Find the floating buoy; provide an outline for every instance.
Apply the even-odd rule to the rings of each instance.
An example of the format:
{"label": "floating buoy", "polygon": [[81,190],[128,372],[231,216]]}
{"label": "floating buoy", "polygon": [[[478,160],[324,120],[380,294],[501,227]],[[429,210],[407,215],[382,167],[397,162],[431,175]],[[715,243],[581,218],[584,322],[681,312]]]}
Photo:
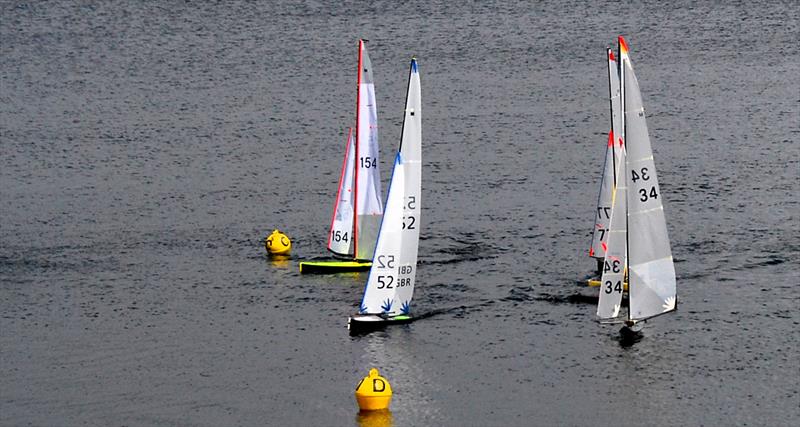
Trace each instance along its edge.
{"label": "floating buoy", "polygon": [[369,375],[361,380],[357,386],[355,392],[355,396],[360,409],[363,411],[370,411],[387,409],[390,403],[392,395],[392,391],[389,382],[384,378],[380,376],[377,369],[373,368],[369,371]]}
{"label": "floating buoy", "polygon": [[291,249],[291,242],[289,238],[283,233],[276,229],[265,239],[265,248],[269,254],[274,255],[284,255],[289,253]]}

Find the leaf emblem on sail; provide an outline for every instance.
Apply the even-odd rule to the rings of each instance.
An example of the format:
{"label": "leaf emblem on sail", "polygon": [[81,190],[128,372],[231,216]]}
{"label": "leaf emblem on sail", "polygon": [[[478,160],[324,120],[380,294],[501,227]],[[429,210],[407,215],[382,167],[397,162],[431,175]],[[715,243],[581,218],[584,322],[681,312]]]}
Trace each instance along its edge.
{"label": "leaf emblem on sail", "polygon": [[367,312],[367,308],[366,306],[362,304],[359,309],[359,311],[361,314],[365,314]]}
{"label": "leaf emblem on sail", "polygon": [[383,303],[381,307],[381,309],[385,312],[390,312],[393,304],[393,300],[386,299]]}
{"label": "leaf emblem on sail", "polygon": [[615,304],[614,307],[613,313],[611,317],[617,317],[619,313],[621,305],[621,303],[617,303],[619,304]]}
{"label": "leaf emblem on sail", "polygon": [[410,306],[408,301],[406,301],[402,304],[401,308],[401,312],[406,315],[410,313]]}
{"label": "leaf emblem on sail", "polygon": [[670,296],[672,297],[667,298],[662,306],[663,309],[664,307],[664,311],[669,311],[675,309],[676,299],[674,296]]}

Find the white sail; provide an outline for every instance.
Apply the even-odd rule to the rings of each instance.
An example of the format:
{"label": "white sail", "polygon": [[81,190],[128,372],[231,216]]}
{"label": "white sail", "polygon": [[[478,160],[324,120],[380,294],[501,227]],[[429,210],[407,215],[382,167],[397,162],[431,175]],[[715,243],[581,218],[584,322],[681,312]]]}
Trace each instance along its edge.
{"label": "white sail", "polygon": [[592,236],[592,242],[589,255],[592,257],[601,259],[606,256],[607,243],[610,219],[611,215],[612,195],[614,188],[614,161],[613,138],[613,132],[609,133],[604,166],[595,214],[595,224]]}
{"label": "white sail", "polygon": [[386,211],[382,222],[372,265],[359,311],[363,314],[384,314],[390,316],[409,314],[416,274],[419,237],[421,198],[421,94],[419,75],[416,60],[412,59],[411,63],[403,127],[400,148],[396,157],[386,204]]}
{"label": "white sail", "polygon": [[[614,170],[617,172],[621,161],[622,151],[621,147],[623,143],[623,118],[621,94],[621,78],[620,69],[611,49],[607,48],[610,97],[611,129],[611,134],[614,146]],[[619,173],[615,173],[614,181],[616,185]]]}
{"label": "white sail", "polygon": [[676,278],[663,207],[663,198],[658,182],[639,86],[632,67],[624,39],[619,37],[623,82],[626,159],[626,175],[628,214],[629,312],[629,320],[642,320],[674,310],[676,306]]}
{"label": "white sail", "polygon": [[353,186],[355,159],[355,150],[354,137],[352,127],[348,131],[347,143],[345,149],[345,154],[339,184],[336,201],[332,218],[328,242],[328,249],[335,254],[345,256],[353,256],[353,221],[354,215],[353,204],[354,200],[353,193]]}
{"label": "white sail", "polygon": [[[626,196],[627,190],[625,180],[619,180],[618,184],[613,191],[611,215],[607,243],[607,249],[603,267],[597,311],[597,316],[602,319],[616,318],[619,314],[624,287],[627,249],[627,219]],[[620,161],[617,171],[618,176],[625,176],[625,161],[624,146],[619,146],[616,151],[620,153]]]}
{"label": "white sail", "polygon": [[611,129],[609,133],[604,165],[597,205],[591,244],[589,254],[593,258],[603,259],[606,255],[612,197],[612,193],[616,184],[616,171],[620,162],[620,150],[615,147],[621,144],[620,103],[620,81],[617,63],[611,49],[607,49]]}
{"label": "white sail", "polygon": [[367,52],[365,42],[360,39],[359,44],[359,65],[357,106],[355,176],[356,185],[355,196],[356,223],[354,231],[355,237],[355,258],[361,260],[372,259],[383,212],[380,178],[378,163],[379,158],[378,137],[377,112],[374,83],[372,73],[371,61]]}

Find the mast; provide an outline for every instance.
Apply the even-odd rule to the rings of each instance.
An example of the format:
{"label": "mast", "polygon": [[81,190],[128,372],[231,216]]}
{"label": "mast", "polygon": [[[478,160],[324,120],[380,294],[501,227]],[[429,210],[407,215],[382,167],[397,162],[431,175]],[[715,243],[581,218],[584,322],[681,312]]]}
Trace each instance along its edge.
{"label": "mast", "polygon": [[[612,319],[618,316],[621,305],[624,287],[627,256],[627,189],[625,178],[625,148],[622,140],[619,136],[620,128],[618,121],[620,113],[619,94],[620,87],[618,67],[611,49],[607,48],[611,126],[607,156],[614,165],[612,179],[611,212],[604,244],[605,256],[601,273],[600,288],[597,310],[597,316],[604,320]],[[619,144],[615,146],[618,140]]]}
{"label": "mast", "polygon": [[[621,137],[627,147],[627,142],[626,137],[627,133],[627,129],[625,93],[625,62],[627,58],[628,52],[627,44],[622,36],[618,36],[618,69],[620,81],[620,93],[621,119],[620,117],[622,135]],[[626,231],[626,254],[624,266],[624,271],[629,272],[630,248],[630,233]],[[629,231],[628,208],[628,194],[627,189],[623,196],[626,198],[625,209],[625,229]],[[632,282],[630,277],[628,278],[629,292],[629,307],[626,320],[631,321],[630,298],[630,291],[632,288]],[[626,158],[626,163],[622,169],[625,175],[622,178],[627,180],[627,155]]]}
{"label": "mast", "polygon": [[609,94],[609,108],[610,112],[609,116],[610,120],[610,129],[611,129],[609,138],[613,155],[612,156],[612,168],[615,186],[617,182],[617,168],[616,155],[614,149],[615,137],[616,139],[615,131],[619,131],[615,126],[614,113],[615,115],[613,99],[615,95],[613,92],[613,78],[612,73],[616,72],[618,77],[618,70],[612,69],[612,62],[616,64],[612,50],[609,46],[607,49],[608,72]]}
{"label": "mast", "polygon": [[360,143],[361,139],[360,124],[360,101],[361,79],[363,64],[363,50],[364,40],[359,39],[358,67],[357,74],[357,88],[356,122],[355,157],[353,162],[355,170],[354,179],[354,196],[353,209],[354,211],[352,236],[353,240],[353,257],[357,259],[358,249],[358,198],[359,178],[358,174],[359,168]]}

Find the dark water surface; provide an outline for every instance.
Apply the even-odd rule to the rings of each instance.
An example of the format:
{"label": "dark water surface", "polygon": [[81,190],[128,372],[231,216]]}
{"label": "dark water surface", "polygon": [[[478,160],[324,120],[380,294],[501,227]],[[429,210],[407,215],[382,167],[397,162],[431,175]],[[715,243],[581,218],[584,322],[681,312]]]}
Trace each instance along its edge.
{"label": "dark water surface", "polygon": [[[378,367],[393,386],[392,425],[789,425],[800,419],[800,332],[797,290],[800,283],[800,86],[800,29],[797,2],[561,2],[512,5],[485,2],[413,2],[275,2],[2,2],[0,15],[0,425],[369,425],[377,420],[358,418],[352,391],[371,366]],[[410,325],[351,339],[345,321],[358,305],[366,275],[300,277],[296,261],[322,255],[346,133],[354,118],[357,40],[368,38],[377,89],[384,179],[399,139],[409,57],[418,56],[423,88],[423,219],[415,313],[433,315]],[[594,268],[586,255],[608,127],[605,51],[619,33],[627,37],[646,105],[678,277],[680,310],[650,323],[643,341],[626,349],[617,341],[617,328],[596,324],[593,306],[573,297],[592,293],[576,284]],[[285,263],[265,258],[261,239],[277,226],[294,239],[293,258]]]}

